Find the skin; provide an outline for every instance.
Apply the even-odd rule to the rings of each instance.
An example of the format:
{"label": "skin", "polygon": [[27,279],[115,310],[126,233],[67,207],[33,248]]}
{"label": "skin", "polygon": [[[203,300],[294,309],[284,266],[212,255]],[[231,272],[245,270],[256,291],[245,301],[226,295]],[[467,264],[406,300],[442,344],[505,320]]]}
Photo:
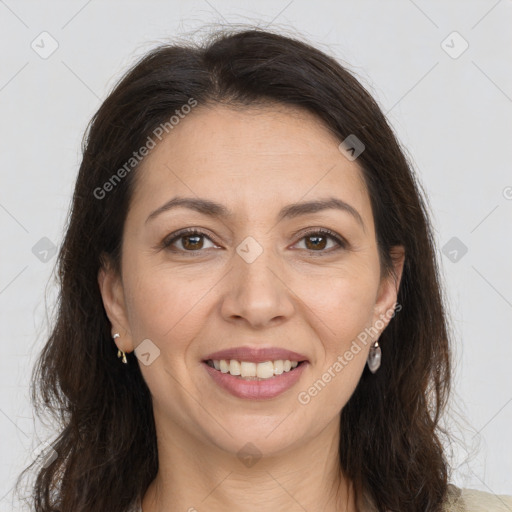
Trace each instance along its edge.
{"label": "skin", "polygon": [[[124,227],[121,274],[117,275],[108,265],[100,270],[98,278],[103,300],[119,348],[128,353],[148,338],[161,352],[148,367],[137,360],[152,395],[159,451],[159,472],[143,498],[143,512],[199,510],[357,511],[352,484],[340,471],[338,457],[340,412],[357,386],[367,360],[371,339],[306,406],[298,401],[298,393],[307,390],[349,348],[358,335],[394,308],[403,265],[403,247],[394,248],[396,279],[381,275],[371,205],[357,160],[349,161],[338,149],[339,141],[311,113],[276,105],[259,108],[197,107],[150,152],[137,172],[137,183]],[[215,385],[201,361],[214,351],[241,345],[287,348],[306,355],[310,362],[298,383],[275,399],[250,401],[234,397]],[[277,221],[278,210],[291,203],[330,197],[342,198],[360,213],[365,229],[347,212],[331,209]],[[233,212],[232,218],[217,219],[183,207],[167,211],[145,222],[150,214],[174,196],[207,198],[223,204]],[[264,251],[251,263],[247,263],[235,250],[247,236],[253,237]],[[170,234],[189,226],[206,232],[205,238],[180,238],[173,243],[174,251],[161,245]],[[319,248],[314,245],[315,228],[329,228],[348,242],[344,249],[331,237]],[[262,456],[251,468],[243,465],[237,454],[250,441]]]}

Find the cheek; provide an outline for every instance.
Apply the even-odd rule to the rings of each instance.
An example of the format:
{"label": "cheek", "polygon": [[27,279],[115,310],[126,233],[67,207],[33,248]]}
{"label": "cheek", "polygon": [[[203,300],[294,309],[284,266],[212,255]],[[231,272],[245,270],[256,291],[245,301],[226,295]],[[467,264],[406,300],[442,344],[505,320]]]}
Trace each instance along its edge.
{"label": "cheek", "polygon": [[177,304],[169,293],[164,283],[158,280],[150,273],[145,274],[127,270],[126,275],[130,276],[125,280],[125,294],[128,318],[133,339],[136,345],[143,338],[160,338],[163,332],[172,327]]}
{"label": "cheek", "polygon": [[355,274],[349,277],[331,279],[329,285],[323,294],[317,293],[310,295],[307,305],[315,314],[316,333],[320,339],[323,353],[312,368],[311,374],[298,396],[299,403],[305,406],[301,413],[308,417],[322,418],[326,421],[335,418],[347,403],[357,386],[365,366],[370,344],[361,335],[371,325],[376,288],[376,284],[362,270],[360,276],[366,276],[363,280]]}
{"label": "cheek", "polygon": [[125,287],[127,312],[133,339],[136,345],[145,338],[153,340],[158,346],[162,347],[171,342],[174,348],[178,348],[180,344],[185,344],[198,333],[201,329],[205,313],[204,308],[208,302],[205,296],[206,291],[213,289],[218,279],[212,275],[196,275],[193,280],[189,274],[184,274],[174,268],[166,268],[160,265],[152,265],[142,257],[125,262]]}
{"label": "cheek", "polygon": [[304,280],[300,294],[303,297],[307,297],[306,304],[315,314],[325,327],[323,339],[329,340],[325,347],[327,352],[343,350],[346,344],[350,345],[351,341],[362,331],[371,324],[374,312],[375,300],[378,288],[378,277],[370,264],[357,262],[357,264],[349,265],[322,277],[318,275]]}

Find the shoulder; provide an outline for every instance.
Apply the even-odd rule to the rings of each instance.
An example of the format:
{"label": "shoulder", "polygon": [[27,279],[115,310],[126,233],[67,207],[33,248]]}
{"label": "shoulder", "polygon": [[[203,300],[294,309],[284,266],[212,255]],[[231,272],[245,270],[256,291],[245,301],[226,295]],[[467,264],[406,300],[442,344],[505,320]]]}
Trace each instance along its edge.
{"label": "shoulder", "polygon": [[454,484],[449,485],[447,497],[444,507],[445,512],[512,512],[512,496],[494,494],[473,489],[463,488],[456,487]]}
{"label": "shoulder", "polygon": [[[512,496],[495,494],[466,488],[461,488],[449,483],[445,500],[442,506],[442,512],[512,512]],[[358,509],[367,512],[377,512],[377,508],[367,492],[364,491],[358,502]]]}

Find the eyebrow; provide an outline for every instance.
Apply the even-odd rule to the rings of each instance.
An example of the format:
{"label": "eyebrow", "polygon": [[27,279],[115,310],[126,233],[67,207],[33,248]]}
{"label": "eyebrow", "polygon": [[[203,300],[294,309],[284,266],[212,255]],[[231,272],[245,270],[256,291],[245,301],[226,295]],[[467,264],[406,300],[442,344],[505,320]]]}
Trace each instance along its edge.
{"label": "eyebrow", "polygon": [[[365,226],[362,217],[354,207],[342,200],[334,197],[310,201],[293,203],[282,208],[278,215],[278,221],[297,217],[302,215],[314,213],[330,209],[335,209],[349,213],[361,226],[365,232]],[[201,198],[174,197],[152,212],[145,221],[146,223],[153,219],[162,213],[180,207],[190,209],[211,217],[222,218],[232,218],[234,213],[222,204],[207,199]]]}

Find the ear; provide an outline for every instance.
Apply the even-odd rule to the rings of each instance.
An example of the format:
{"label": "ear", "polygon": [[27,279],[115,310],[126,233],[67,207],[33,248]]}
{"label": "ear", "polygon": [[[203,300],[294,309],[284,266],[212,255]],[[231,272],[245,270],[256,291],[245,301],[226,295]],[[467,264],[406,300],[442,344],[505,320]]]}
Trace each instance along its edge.
{"label": "ear", "polygon": [[395,308],[399,288],[402,276],[405,258],[405,249],[402,245],[392,247],[390,252],[394,271],[382,279],[379,287],[376,304],[374,310],[374,314],[373,325],[379,320],[385,324],[378,335],[386,328],[393,315]]}
{"label": "ear", "polygon": [[121,277],[114,269],[109,256],[102,255],[101,259],[102,264],[98,272],[98,281],[99,287],[106,313],[112,325],[112,335],[117,332],[121,335],[114,340],[118,348],[127,353],[131,352],[134,348],[128,321],[123,285]]}

